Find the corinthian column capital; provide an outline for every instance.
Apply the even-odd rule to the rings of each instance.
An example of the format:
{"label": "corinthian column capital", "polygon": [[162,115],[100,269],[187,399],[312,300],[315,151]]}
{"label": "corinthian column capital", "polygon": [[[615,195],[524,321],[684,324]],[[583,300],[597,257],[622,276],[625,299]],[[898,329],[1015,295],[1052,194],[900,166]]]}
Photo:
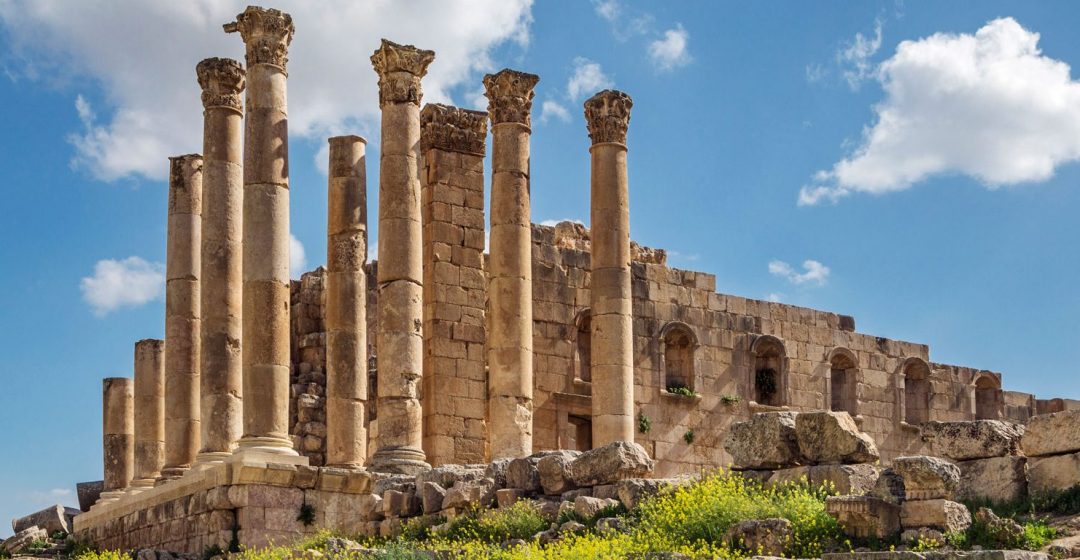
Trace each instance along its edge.
{"label": "corinthian column capital", "polygon": [[489,101],[488,111],[493,125],[503,123],[518,123],[531,127],[531,114],[532,102],[535,94],[534,89],[539,80],[539,76],[509,69],[503,69],[497,73],[486,75],[483,80],[485,88],[485,94]]}
{"label": "corinthian column capital", "polygon": [[202,60],[197,66],[196,71],[199,84],[202,90],[201,98],[205,109],[216,107],[224,107],[238,111],[242,109],[241,94],[245,86],[245,70],[239,62],[231,59],[214,57]]}
{"label": "corinthian column capital", "polygon": [[483,157],[485,153],[485,143],[487,131],[487,113],[469,110],[442,104],[427,104],[421,112],[421,149],[425,151],[432,148],[475,155]]}
{"label": "corinthian column capital", "polygon": [[380,106],[397,103],[412,103],[419,106],[422,98],[421,80],[436,55],[433,51],[419,49],[411,45],[402,45],[383,39],[380,48],[375,51],[370,59],[379,77],[379,98]]}
{"label": "corinthian column capital", "polygon": [[616,143],[625,145],[631,109],[633,104],[631,97],[625,93],[614,90],[605,90],[596,94],[584,103],[585,116],[588,132],[593,144],[608,143]]}
{"label": "corinthian column capital", "polygon": [[287,52],[295,31],[291,15],[275,9],[268,9],[256,6],[248,6],[245,11],[236,17],[236,21],[228,23],[223,26],[226,33],[239,32],[246,46],[246,63],[249,68],[257,64],[269,64],[277,66],[285,70],[288,59]]}

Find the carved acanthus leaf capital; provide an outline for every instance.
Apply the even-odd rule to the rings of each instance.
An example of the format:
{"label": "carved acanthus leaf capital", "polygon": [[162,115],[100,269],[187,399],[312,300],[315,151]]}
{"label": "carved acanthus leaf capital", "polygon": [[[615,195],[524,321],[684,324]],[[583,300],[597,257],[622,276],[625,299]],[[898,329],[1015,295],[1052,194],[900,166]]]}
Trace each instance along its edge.
{"label": "carved acanthus leaf capital", "polygon": [[288,49],[295,31],[291,15],[275,9],[268,9],[256,6],[248,6],[245,11],[237,16],[236,21],[223,25],[226,33],[239,32],[246,46],[246,63],[249,68],[257,64],[271,64],[286,70]]}
{"label": "carved acanthus leaf capital", "polygon": [[201,97],[204,108],[208,109],[214,107],[227,107],[238,111],[242,110],[241,94],[245,86],[245,70],[239,62],[228,58],[207,58],[198,64],[196,70],[198,81],[202,91]]}
{"label": "carved acanthus leaf capital", "polygon": [[605,90],[596,94],[584,103],[585,117],[588,131],[593,144],[606,143],[614,143],[625,144],[626,140],[631,109],[633,104],[631,97],[625,93],[614,90]]}
{"label": "carved acanthus leaf capital", "polygon": [[532,102],[535,94],[534,89],[539,80],[539,76],[532,74],[505,69],[493,74],[485,75],[483,82],[486,90],[485,94],[489,101],[488,111],[493,124],[509,122],[520,123],[531,127],[531,114]]}
{"label": "carved acanthus leaf capital", "polygon": [[393,103],[413,103],[419,106],[422,98],[421,80],[436,55],[433,51],[419,49],[411,45],[402,45],[383,39],[380,48],[375,51],[370,59],[379,77],[379,101],[381,106]]}
{"label": "carved acanthus leaf capital", "polygon": [[421,129],[421,150],[437,149],[464,153],[483,157],[485,152],[487,129],[487,116],[485,112],[468,110],[441,104],[427,104],[420,113]]}

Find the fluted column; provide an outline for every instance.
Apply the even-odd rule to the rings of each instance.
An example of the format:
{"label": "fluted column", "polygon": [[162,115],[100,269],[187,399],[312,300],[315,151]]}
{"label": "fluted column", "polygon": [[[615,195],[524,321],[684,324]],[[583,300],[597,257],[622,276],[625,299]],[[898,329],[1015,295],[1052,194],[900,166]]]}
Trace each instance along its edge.
{"label": "fluted column", "polygon": [[328,219],[325,325],[327,377],[326,384],[327,466],[356,467],[364,464],[367,453],[367,431],[365,425],[367,393],[367,373],[366,276],[363,268],[367,258],[366,141],[358,136],[340,136],[329,139]]}
{"label": "fluted column", "polygon": [[196,70],[204,111],[203,218],[201,254],[201,411],[201,448],[196,458],[197,465],[219,462],[229,457],[242,433],[242,265],[243,181],[242,142],[243,119],[241,93],[245,86],[245,71],[238,61],[222,58],[210,58],[199,62]]}
{"label": "fluted column", "polygon": [[202,188],[202,156],[197,153],[170,158],[170,170],[166,267],[166,326],[165,367],[166,421],[165,462],[160,479],[167,480],[179,477],[192,466],[199,447],[200,431],[200,280],[201,212]]}
{"label": "fluted column", "polygon": [[134,472],[134,429],[133,384],[131,378],[104,378],[103,383],[103,437],[104,485],[99,504],[115,501],[122,496],[132,480]]}
{"label": "fluted column", "polygon": [[591,141],[591,307],[592,343],[591,364],[592,386],[592,424],[593,446],[598,447],[617,441],[634,441],[633,388],[633,344],[630,245],[626,138],[632,101],[628,94],[605,89],[585,102],[585,117]]}
{"label": "fluted column", "polygon": [[242,352],[243,434],[237,445],[240,455],[251,453],[296,456],[289,433],[289,403],[290,348],[289,191],[286,82],[287,51],[294,32],[291,16],[278,10],[249,6],[235,21],[225,26],[226,32],[239,32],[246,46],[247,79],[243,176],[243,325]]}
{"label": "fluted column", "polygon": [[530,196],[530,160],[531,106],[539,76],[505,69],[484,79],[492,128],[492,169],[489,277],[488,391],[489,445],[492,459],[527,456],[532,453],[533,362],[532,276]]}
{"label": "fluted column", "polygon": [[382,115],[380,155],[379,213],[377,346],[378,352],[378,445],[372,460],[372,469],[385,472],[413,473],[428,467],[422,447],[422,413],[420,401],[422,370],[422,265],[419,160],[421,81],[434,57],[434,52],[395,44],[385,39],[370,59],[379,77],[379,98]]}
{"label": "fluted column", "polygon": [[154,486],[164,464],[165,418],[164,401],[164,340],[146,339],[136,342],[134,350],[134,478],[130,487],[136,491]]}

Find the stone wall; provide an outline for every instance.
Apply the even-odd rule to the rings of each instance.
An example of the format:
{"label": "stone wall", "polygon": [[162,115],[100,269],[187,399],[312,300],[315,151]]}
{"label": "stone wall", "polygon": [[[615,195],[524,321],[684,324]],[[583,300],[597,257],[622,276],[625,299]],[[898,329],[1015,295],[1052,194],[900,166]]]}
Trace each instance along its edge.
{"label": "stone wall", "polygon": [[300,280],[291,282],[290,297],[291,301],[292,357],[290,423],[295,448],[302,454],[308,457],[312,465],[324,465],[326,448],[326,429],[325,396],[326,337],[324,320],[325,298],[324,284],[325,270],[321,267],[314,271],[303,274]]}

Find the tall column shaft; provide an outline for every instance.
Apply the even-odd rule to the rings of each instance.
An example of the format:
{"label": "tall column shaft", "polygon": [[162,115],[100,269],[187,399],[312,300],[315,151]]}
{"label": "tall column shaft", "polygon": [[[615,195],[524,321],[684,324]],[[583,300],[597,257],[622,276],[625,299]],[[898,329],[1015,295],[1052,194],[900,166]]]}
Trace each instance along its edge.
{"label": "tall column shaft", "polygon": [[243,322],[242,355],[243,433],[238,445],[241,455],[246,452],[296,456],[289,433],[290,314],[288,136],[287,127],[286,71],[287,51],[294,32],[291,16],[280,11],[251,6],[237,16],[237,21],[225,26],[227,32],[239,31],[246,46],[247,76],[243,178]]}
{"label": "tall column shaft", "polygon": [[201,256],[201,403],[201,448],[195,462],[200,464],[224,460],[234,450],[242,432],[242,318],[243,176],[242,143],[243,118],[240,95],[245,85],[245,72],[240,63],[231,59],[211,58],[198,63],[197,70],[204,108],[203,212]]}
{"label": "tall column shaft", "polygon": [[327,376],[326,385],[327,466],[356,467],[364,464],[367,455],[366,404],[368,396],[366,300],[367,292],[366,275],[363,268],[367,258],[366,141],[358,136],[341,136],[329,138],[328,222],[325,323]]}
{"label": "tall column shaft", "polygon": [[592,351],[591,358],[593,447],[599,447],[615,441],[634,441],[633,388],[633,343],[630,246],[626,135],[632,102],[629,96],[621,92],[604,90],[585,102],[585,115],[591,140],[591,305]]}
{"label": "tall column shaft", "polygon": [[384,41],[370,59],[379,76],[380,104],[382,112],[379,197],[379,241],[377,338],[378,360],[378,446],[372,461],[372,470],[411,473],[428,468],[422,448],[421,380],[422,376],[422,246],[419,165],[421,79],[435,53]]}
{"label": "tall column shaft", "polygon": [[104,378],[103,383],[103,439],[104,483],[101,501],[105,502],[114,501],[121,496],[132,480],[134,473],[134,423],[133,384],[130,378]]}
{"label": "tall column shaft", "polygon": [[164,399],[165,395],[164,340],[144,339],[135,344],[134,357],[134,478],[131,484],[132,488],[144,488],[153,487],[164,465],[165,420]]}
{"label": "tall column shaft", "polygon": [[538,76],[509,70],[505,70],[484,79],[488,97],[493,139],[489,276],[489,316],[488,351],[489,389],[488,393],[489,445],[492,459],[527,456],[532,453],[533,379],[532,248],[530,198],[530,111]]}
{"label": "tall column shaft", "polygon": [[191,467],[199,447],[200,429],[200,273],[202,178],[202,156],[197,153],[170,158],[170,169],[166,269],[165,387],[166,401],[165,417],[166,421],[165,463],[160,476],[166,480],[178,477]]}

